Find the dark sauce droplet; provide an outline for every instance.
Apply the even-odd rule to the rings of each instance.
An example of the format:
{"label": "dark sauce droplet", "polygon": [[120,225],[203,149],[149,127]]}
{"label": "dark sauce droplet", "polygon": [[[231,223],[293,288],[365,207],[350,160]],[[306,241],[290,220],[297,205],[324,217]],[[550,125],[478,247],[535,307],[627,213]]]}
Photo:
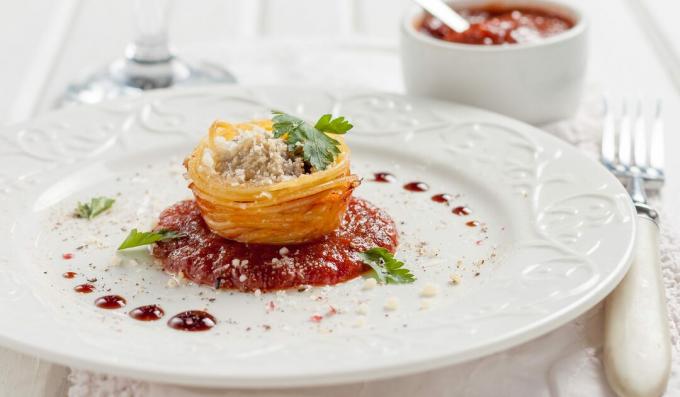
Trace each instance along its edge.
{"label": "dark sauce droplet", "polygon": [[89,284],[81,284],[74,287],[74,290],[79,293],[90,293],[94,291],[95,289],[95,287],[93,285]]}
{"label": "dark sauce droplet", "polygon": [[77,274],[77,273],[70,271],[68,272],[64,272],[62,276],[65,278],[69,279],[73,279]]}
{"label": "dark sauce droplet", "polygon": [[443,203],[448,204],[452,200],[452,196],[448,194],[444,193],[442,194],[438,194],[431,196],[431,200],[438,203]]}
{"label": "dark sauce droplet", "polygon": [[107,295],[97,298],[95,301],[95,305],[100,308],[107,309],[118,309],[123,307],[126,305],[126,301],[123,297],[116,295]]}
{"label": "dark sauce droplet", "polygon": [[142,321],[154,321],[158,320],[164,316],[164,312],[160,306],[154,305],[148,305],[144,306],[138,307],[129,312],[130,317],[137,320]]}
{"label": "dark sauce droplet", "polygon": [[475,220],[466,222],[466,225],[470,227],[476,227],[480,225],[481,224],[477,221],[473,221]]}
{"label": "dark sauce droplet", "polygon": [[373,181],[376,182],[387,183],[391,183],[396,181],[396,177],[393,175],[389,173],[385,172],[377,172],[379,173],[374,173],[374,177]]}
{"label": "dark sauce droplet", "polygon": [[168,320],[168,326],[174,329],[186,331],[205,331],[210,329],[216,325],[216,319],[210,314],[206,312],[197,310],[190,310],[177,314]]}
{"label": "dark sauce droplet", "polygon": [[455,207],[452,211],[455,215],[462,216],[466,216],[470,214],[471,212],[472,211],[468,208],[463,206],[457,206],[459,207]]}
{"label": "dark sauce droplet", "polygon": [[422,182],[411,182],[406,184],[402,187],[407,190],[413,192],[422,192],[426,191],[430,188],[429,187],[426,183]]}

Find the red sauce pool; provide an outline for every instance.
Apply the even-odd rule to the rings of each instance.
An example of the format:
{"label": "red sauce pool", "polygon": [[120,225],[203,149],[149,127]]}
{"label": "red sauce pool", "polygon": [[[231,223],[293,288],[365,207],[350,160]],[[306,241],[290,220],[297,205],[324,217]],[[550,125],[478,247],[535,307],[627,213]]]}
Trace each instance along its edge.
{"label": "red sauce pool", "polygon": [[64,272],[62,276],[65,278],[69,279],[73,279],[77,274],[77,273],[70,271],[68,272]]}
{"label": "red sauce pool", "polygon": [[185,331],[205,331],[210,329],[216,325],[217,321],[212,315],[206,312],[197,310],[190,310],[178,314],[169,319],[168,326],[174,329]]}
{"label": "red sauce pool", "polygon": [[379,172],[374,174],[374,178],[373,181],[376,182],[387,183],[391,183],[396,181],[396,177],[393,175],[389,173],[385,172]]}
{"label": "red sauce pool", "polygon": [[457,206],[459,207],[455,207],[452,211],[455,215],[462,216],[466,216],[470,214],[471,212],[472,211],[468,208],[464,206]]}
{"label": "red sauce pool", "polygon": [[153,255],[161,261],[165,270],[175,274],[182,271],[187,278],[197,283],[212,285],[216,287],[252,291],[258,289],[262,291],[293,288],[302,285],[332,285],[357,277],[369,268],[356,258],[356,253],[378,246],[394,252],[396,248],[398,234],[393,220],[383,211],[362,199],[352,198],[339,229],[318,241],[299,245],[279,246],[246,244],[224,239],[211,232],[203,220],[194,201],[182,201],[163,211],[160,216],[157,228],[168,229],[186,233],[189,237],[159,242],[153,247]]}
{"label": "red sauce pool", "polygon": [[118,295],[108,295],[97,298],[94,302],[97,307],[104,309],[118,309],[124,307],[126,304],[126,300],[122,297]]}
{"label": "red sauce pool", "polygon": [[419,30],[435,38],[451,42],[481,45],[493,45],[535,42],[547,37],[553,36],[571,29],[574,24],[571,20],[546,10],[524,7],[507,7],[500,5],[491,5],[486,7],[476,8],[470,8],[457,10],[461,16],[467,20],[471,25],[469,29],[461,33],[455,32],[433,16],[427,14],[421,24]]}
{"label": "red sauce pool", "polygon": [[449,204],[450,202],[453,198],[451,195],[445,193],[443,194],[437,194],[432,196],[431,199],[433,201],[439,203]]}
{"label": "red sauce pool", "polygon": [[422,192],[426,191],[430,188],[429,187],[426,183],[422,182],[411,182],[406,184],[402,187],[407,190],[413,192]]}
{"label": "red sauce pool", "polygon": [[78,292],[79,293],[90,293],[94,291],[95,289],[95,287],[93,285],[89,284],[82,284],[74,287],[74,291]]}
{"label": "red sauce pool", "polygon": [[129,312],[130,317],[137,320],[142,321],[154,321],[158,320],[164,316],[164,312],[162,308],[157,305],[148,305],[144,306],[138,307]]}

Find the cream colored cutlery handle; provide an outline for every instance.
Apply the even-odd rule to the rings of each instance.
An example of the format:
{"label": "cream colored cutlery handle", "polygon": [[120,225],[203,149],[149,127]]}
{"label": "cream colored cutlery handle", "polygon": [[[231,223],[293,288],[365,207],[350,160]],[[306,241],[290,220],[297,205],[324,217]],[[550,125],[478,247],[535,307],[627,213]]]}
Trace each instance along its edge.
{"label": "cream colored cutlery handle", "polygon": [[671,356],[669,328],[665,295],[659,259],[658,226],[647,217],[640,215],[638,219],[638,231],[633,261],[629,271],[620,284],[608,297],[605,304],[604,364],[606,376],[612,388],[620,397],[657,397],[663,394],[669,377]]}

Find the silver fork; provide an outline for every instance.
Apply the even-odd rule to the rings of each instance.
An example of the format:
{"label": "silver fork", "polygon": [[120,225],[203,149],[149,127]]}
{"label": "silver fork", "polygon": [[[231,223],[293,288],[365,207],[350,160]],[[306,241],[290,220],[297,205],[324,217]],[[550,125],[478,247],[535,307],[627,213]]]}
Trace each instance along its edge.
{"label": "silver fork", "polygon": [[663,126],[661,118],[661,101],[657,102],[651,130],[646,128],[641,101],[637,102],[634,116],[629,103],[624,101],[618,127],[610,105],[605,100],[605,109],[601,153],[601,162],[620,179],[627,182],[628,191],[638,213],[636,244],[631,267],[622,281],[605,301],[604,364],[606,376],[613,390],[620,396],[660,396],[665,390],[670,371],[671,352],[667,310],[659,260],[658,229],[658,213],[647,202],[647,189],[658,189],[664,183],[663,162]]}

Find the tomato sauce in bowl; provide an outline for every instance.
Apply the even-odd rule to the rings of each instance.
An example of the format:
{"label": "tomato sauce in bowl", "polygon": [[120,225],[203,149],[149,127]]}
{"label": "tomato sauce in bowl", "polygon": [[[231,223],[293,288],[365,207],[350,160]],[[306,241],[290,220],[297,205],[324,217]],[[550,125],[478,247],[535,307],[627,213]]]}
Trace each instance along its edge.
{"label": "tomato sauce in bowl", "polygon": [[426,15],[417,29],[437,39],[456,43],[480,45],[496,45],[530,43],[565,32],[574,26],[574,22],[564,17],[539,8],[521,7],[510,7],[498,5],[488,5],[486,6],[457,9],[458,13],[470,23],[470,28],[462,33],[455,32],[431,14]]}

